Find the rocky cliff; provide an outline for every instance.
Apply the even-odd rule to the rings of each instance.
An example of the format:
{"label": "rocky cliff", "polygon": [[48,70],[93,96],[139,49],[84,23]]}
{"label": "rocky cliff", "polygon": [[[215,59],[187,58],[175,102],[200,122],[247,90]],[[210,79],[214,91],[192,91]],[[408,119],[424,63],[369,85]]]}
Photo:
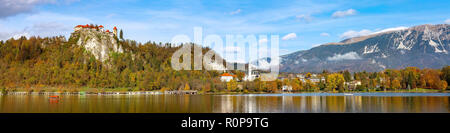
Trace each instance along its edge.
{"label": "rocky cliff", "polygon": [[103,61],[101,62],[106,61],[109,57],[109,55],[113,52],[123,53],[123,49],[121,45],[119,45],[119,41],[116,36],[112,33],[99,30],[95,29],[91,29],[85,28],[87,29],[81,29],[76,31],[72,33],[70,38],[69,41],[75,41],[77,45],[85,47],[87,51],[91,52],[95,57],[98,60]]}

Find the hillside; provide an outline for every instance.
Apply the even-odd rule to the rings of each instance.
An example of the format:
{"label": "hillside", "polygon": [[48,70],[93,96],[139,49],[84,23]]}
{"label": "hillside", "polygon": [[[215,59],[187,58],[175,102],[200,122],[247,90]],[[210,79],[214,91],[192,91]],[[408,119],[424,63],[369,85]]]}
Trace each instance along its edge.
{"label": "hillside", "polygon": [[[37,92],[48,87],[61,87],[66,89],[71,88],[75,91],[81,87],[94,88],[105,88],[129,90],[171,90],[183,88],[187,84],[191,89],[208,91],[212,88],[219,89],[225,88],[219,77],[220,72],[214,71],[178,71],[172,70],[170,61],[172,54],[181,47],[168,44],[149,42],[141,44],[135,41],[118,39],[116,35],[111,33],[94,29],[80,29],[73,32],[68,40],[64,37],[52,37],[48,38],[32,37],[28,38],[24,37],[17,39],[11,39],[4,41],[0,41],[0,85],[11,89],[18,88],[35,88]],[[210,49],[202,48],[204,53]]]}

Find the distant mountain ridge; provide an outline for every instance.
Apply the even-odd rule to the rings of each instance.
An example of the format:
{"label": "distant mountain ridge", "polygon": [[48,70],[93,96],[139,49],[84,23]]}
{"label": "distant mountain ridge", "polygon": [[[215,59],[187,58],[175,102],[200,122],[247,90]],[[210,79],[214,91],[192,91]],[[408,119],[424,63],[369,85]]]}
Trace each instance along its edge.
{"label": "distant mountain ridge", "polygon": [[389,68],[393,68],[398,69],[411,66],[422,68],[440,68],[450,64],[450,58],[449,54],[450,46],[450,24],[438,24],[436,25],[421,25],[409,28],[384,32],[365,36],[350,38],[337,43],[329,43],[315,47],[309,50],[298,51],[287,55],[281,56],[281,62],[280,71],[285,72],[320,72],[324,70],[333,71],[349,70],[350,71],[380,71]]}

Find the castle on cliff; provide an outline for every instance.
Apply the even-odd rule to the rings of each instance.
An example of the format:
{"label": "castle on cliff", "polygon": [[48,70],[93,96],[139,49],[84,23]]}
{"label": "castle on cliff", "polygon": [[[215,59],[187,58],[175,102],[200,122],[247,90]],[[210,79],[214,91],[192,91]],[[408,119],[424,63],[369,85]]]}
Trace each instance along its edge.
{"label": "castle on cliff", "polygon": [[84,29],[88,29],[95,30],[108,33],[111,34],[115,35],[113,36],[118,36],[117,28],[115,25],[112,32],[109,30],[104,30],[104,26],[103,25],[97,26],[99,25],[91,25],[87,24],[85,25],[78,25],[73,29],[76,31],[78,31]]}

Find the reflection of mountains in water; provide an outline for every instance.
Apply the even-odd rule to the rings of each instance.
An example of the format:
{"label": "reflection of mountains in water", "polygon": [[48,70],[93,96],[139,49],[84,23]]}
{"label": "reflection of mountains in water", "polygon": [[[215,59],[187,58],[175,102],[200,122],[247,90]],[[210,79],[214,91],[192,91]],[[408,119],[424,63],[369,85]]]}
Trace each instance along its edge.
{"label": "reflection of mountains in water", "polygon": [[[354,96],[345,96],[341,93],[304,93],[300,94],[261,94],[239,95],[231,95],[221,96],[221,102],[213,112],[226,113],[306,113],[381,113],[424,112],[448,112],[449,98],[450,94],[446,93],[354,93]],[[437,104],[425,104],[429,101],[433,101]]]}

